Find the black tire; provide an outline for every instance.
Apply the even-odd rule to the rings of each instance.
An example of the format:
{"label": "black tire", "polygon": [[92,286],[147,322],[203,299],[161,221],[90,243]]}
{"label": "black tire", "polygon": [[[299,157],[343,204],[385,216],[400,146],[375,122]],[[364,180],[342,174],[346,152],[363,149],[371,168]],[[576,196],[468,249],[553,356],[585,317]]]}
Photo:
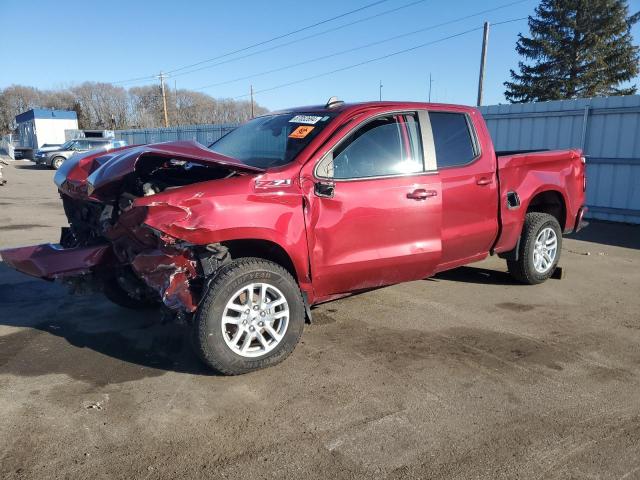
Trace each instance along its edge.
{"label": "black tire", "polygon": [[54,158],[53,158],[51,162],[51,168],[55,170],[57,170],[63,164],[66,159],[63,157],[59,156]]}
{"label": "black tire", "polygon": [[159,303],[157,300],[144,296],[137,297],[127,292],[118,282],[116,278],[107,279],[103,284],[103,293],[111,302],[121,307],[134,310],[140,310],[158,307]]}
{"label": "black tire", "polygon": [[[304,305],[300,290],[296,282],[289,272],[277,264],[258,258],[247,257],[235,260],[221,268],[209,285],[194,320],[193,331],[193,341],[196,352],[206,365],[225,375],[237,375],[264,368],[277,364],[289,356],[299,341],[304,328],[305,312]],[[222,317],[227,303],[238,290],[257,281],[272,285],[281,291],[289,306],[289,320],[287,328],[280,342],[270,351],[261,356],[249,358],[236,353],[227,344],[222,333]]]}
{"label": "black tire", "polygon": [[[562,241],[562,230],[556,218],[550,214],[534,212],[531,212],[526,214],[523,230],[520,241],[517,261],[509,260],[507,262],[509,272],[516,280],[529,285],[539,284],[545,281],[553,275],[561,255]],[[541,231],[548,227],[553,229],[557,238],[557,251],[551,267],[546,272],[542,273],[538,272],[534,266],[534,251],[536,238]]]}

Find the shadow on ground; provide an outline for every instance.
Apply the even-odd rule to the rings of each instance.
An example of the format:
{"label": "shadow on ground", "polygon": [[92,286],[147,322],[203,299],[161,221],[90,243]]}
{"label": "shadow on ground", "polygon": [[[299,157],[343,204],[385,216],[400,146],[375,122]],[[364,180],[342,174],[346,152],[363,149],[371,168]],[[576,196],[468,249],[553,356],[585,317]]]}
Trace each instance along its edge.
{"label": "shadow on ground", "polygon": [[99,295],[71,296],[63,286],[53,283],[29,278],[0,265],[0,303],[2,310],[0,325],[23,328],[0,337],[0,372],[23,376],[36,376],[59,373],[99,386],[161,375],[169,371],[203,375],[213,374],[197,358],[190,347],[188,327],[171,322],[162,324],[160,310],[131,311],[115,306]]}
{"label": "shadow on ground", "polygon": [[627,248],[640,249],[640,225],[633,225],[600,221],[590,221],[588,226],[577,233],[567,235],[567,238],[587,242]]}
{"label": "shadow on ground", "polygon": [[38,164],[32,163],[34,164],[21,164],[13,165],[15,169],[35,170],[44,170],[48,169],[44,166]]}
{"label": "shadow on ground", "polygon": [[506,272],[491,270],[483,268],[470,266],[464,266],[455,269],[439,273],[432,277],[425,280],[432,280],[430,281],[445,280],[459,282],[478,284],[509,285],[520,285],[517,281]]}

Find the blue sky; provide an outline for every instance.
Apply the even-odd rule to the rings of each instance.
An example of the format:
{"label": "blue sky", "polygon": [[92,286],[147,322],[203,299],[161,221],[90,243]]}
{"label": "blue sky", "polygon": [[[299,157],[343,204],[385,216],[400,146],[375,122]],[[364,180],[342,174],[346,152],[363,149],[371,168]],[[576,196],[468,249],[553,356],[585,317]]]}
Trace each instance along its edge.
{"label": "blue sky", "polygon": [[[21,83],[45,89],[69,86],[84,81],[118,81],[153,75],[222,55],[369,4],[375,0],[323,1],[280,0],[276,1],[166,1],[142,2],[118,0],[107,2],[0,0],[0,14],[4,20],[0,33],[0,87]],[[265,92],[260,91],[348,66],[480,27],[485,19],[493,23],[531,15],[537,0],[526,0],[511,6],[384,43],[257,77],[202,89],[215,97],[236,97],[247,94],[252,83],[258,102],[270,109],[323,102],[333,94],[349,102],[378,99],[379,81],[383,81],[383,99],[426,101],[430,74],[433,79],[431,100],[452,103],[475,104],[482,30],[478,30],[409,52],[329,75]],[[412,3],[417,0],[386,0],[378,5],[270,43],[199,66],[203,67],[284,43],[290,45],[180,76],[189,69],[177,72],[167,81],[170,87],[195,89],[271,70],[375,42],[512,3],[517,0],[426,0],[403,9],[324,34],[323,31]],[[528,32],[525,20],[491,27],[485,85],[485,104],[505,103],[502,82],[508,79],[509,69],[516,67],[518,59],[514,49],[518,32]],[[630,11],[640,10],[640,0],[631,0]],[[640,41],[640,26],[634,27],[634,42]],[[153,79],[121,84],[125,86],[150,83]]]}

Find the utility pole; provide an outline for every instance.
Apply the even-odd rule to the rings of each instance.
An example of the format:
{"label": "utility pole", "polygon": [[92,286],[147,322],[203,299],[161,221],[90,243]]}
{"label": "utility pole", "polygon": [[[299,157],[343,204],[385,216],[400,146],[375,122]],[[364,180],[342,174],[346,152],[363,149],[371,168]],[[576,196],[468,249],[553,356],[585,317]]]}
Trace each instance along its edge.
{"label": "utility pole", "polygon": [[478,107],[482,105],[483,95],[484,72],[485,70],[487,49],[488,45],[489,29],[489,22],[484,22],[483,39],[481,57],[479,77],[478,87],[478,91],[477,104]]}
{"label": "utility pole", "polygon": [[174,78],[174,101],[175,113],[174,124],[177,125],[179,124],[178,105],[177,83],[177,82]]}
{"label": "utility pole", "polygon": [[253,87],[254,86],[250,85],[250,90],[251,108],[251,118],[254,118],[254,96]]}
{"label": "utility pole", "polygon": [[165,78],[164,74],[160,71],[159,80],[160,78],[161,87],[161,91],[163,103],[164,121],[165,127],[168,127],[169,125],[167,110],[166,96],[164,80]]}
{"label": "utility pole", "polygon": [[428,102],[431,102],[432,84],[433,84],[432,76],[430,72],[429,77],[429,89],[428,98]]}
{"label": "utility pole", "polygon": [[382,91],[383,85],[381,79],[379,82],[379,101],[382,101]]}

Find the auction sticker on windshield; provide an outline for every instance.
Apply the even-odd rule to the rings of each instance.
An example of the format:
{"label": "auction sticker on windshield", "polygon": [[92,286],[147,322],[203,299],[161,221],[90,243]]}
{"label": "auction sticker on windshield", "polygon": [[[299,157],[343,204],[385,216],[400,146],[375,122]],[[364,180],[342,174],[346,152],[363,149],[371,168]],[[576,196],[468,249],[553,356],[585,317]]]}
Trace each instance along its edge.
{"label": "auction sticker on windshield", "polygon": [[316,127],[310,126],[298,126],[289,136],[289,138],[299,139],[304,138]]}
{"label": "auction sticker on windshield", "polygon": [[293,123],[299,123],[315,125],[318,121],[322,120],[323,117],[319,116],[303,115],[296,115],[288,122]]}

